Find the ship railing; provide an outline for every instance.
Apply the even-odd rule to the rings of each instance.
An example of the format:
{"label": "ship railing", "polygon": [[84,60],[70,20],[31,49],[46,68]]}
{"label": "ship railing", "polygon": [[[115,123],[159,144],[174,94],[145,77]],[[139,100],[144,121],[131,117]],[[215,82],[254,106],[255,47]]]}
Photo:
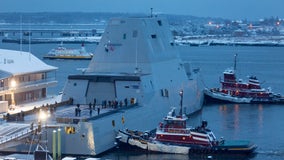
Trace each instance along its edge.
{"label": "ship railing", "polygon": [[173,133],[185,134],[189,134],[190,133],[190,129],[179,128],[175,128],[163,127],[158,127],[157,130],[162,132]]}
{"label": "ship railing", "polygon": [[[74,124],[78,124],[80,121],[83,122],[94,120],[110,115],[122,111],[120,110],[130,109],[136,106],[140,106],[138,104],[138,102],[134,102],[136,103],[131,103],[126,106],[124,106],[113,108],[103,108],[101,104],[95,105],[100,107],[101,110],[102,108],[102,113],[96,114],[90,116],[89,114],[89,110],[87,106],[89,104],[85,104],[86,106],[81,107],[82,111],[81,116],[77,117],[68,116],[64,115],[56,117],[56,119],[57,123]],[[73,109],[72,112],[70,115],[73,115]],[[69,113],[68,111],[67,115]]]}

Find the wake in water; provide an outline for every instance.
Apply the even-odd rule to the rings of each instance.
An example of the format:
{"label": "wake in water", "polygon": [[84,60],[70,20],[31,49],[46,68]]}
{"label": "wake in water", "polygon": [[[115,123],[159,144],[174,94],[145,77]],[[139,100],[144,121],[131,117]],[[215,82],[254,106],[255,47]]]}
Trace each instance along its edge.
{"label": "wake in water", "polygon": [[284,150],[264,150],[266,151],[259,150],[261,151],[257,151],[258,156],[261,157],[265,157],[266,160],[271,159],[276,160],[280,159],[278,160],[282,159],[281,160],[284,158]]}

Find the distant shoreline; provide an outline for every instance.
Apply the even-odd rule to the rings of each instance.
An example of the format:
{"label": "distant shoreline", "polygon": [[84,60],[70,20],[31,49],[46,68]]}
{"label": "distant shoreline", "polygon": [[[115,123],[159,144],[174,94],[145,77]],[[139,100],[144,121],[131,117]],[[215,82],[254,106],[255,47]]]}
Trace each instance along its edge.
{"label": "distant shoreline", "polygon": [[193,36],[185,36],[183,37],[176,37],[175,42],[179,45],[199,46],[263,46],[280,47],[284,47],[284,36],[271,36],[263,37],[265,36],[247,37],[219,37]]}
{"label": "distant shoreline", "polygon": [[[183,39],[176,39],[175,42],[178,45],[199,46],[257,46],[276,47],[284,47],[284,37],[282,40],[282,38],[277,40],[273,39],[264,39],[260,40],[249,38],[243,38],[242,40],[233,38],[229,38],[215,38],[213,39],[209,38],[205,38]],[[80,43],[93,43],[98,44],[100,40],[101,37],[97,36],[92,37],[92,36],[88,37],[73,37],[51,38],[39,38],[31,39],[30,41],[26,39],[22,39],[22,42],[20,39],[16,38],[4,38],[2,39],[2,43],[6,43],[29,44],[54,43],[60,43],[60,42],[73,44]]]}

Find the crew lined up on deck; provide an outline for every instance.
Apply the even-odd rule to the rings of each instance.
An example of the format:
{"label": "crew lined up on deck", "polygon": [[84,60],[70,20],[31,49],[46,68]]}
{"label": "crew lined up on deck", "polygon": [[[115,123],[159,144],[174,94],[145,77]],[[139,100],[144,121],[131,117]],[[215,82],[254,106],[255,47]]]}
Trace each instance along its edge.
{"label": "crew lined up on deck", "polygon": [[[97,101],[95,97],[92,104],[91,102],[88,104],[89,114],[91,117],[93,113],[93,110],[97,110],[97,115],[101,114],[100,113],[100,110],[106,108],[111,108],[115,109],[120,108],[124,106],[128,106],[128,99],[126,98],[122,101],[123,100],[119,100],[119,101],[115,99],[116,100],[103,100],[101,104],[97,104]],[[78,115],[80,118],[81,114],[81,111],[80,104],[76,104],[75,113],[76,118]],[[135,99],[133,98],[130,99],[130,104],[134,104],[135,103]]]}

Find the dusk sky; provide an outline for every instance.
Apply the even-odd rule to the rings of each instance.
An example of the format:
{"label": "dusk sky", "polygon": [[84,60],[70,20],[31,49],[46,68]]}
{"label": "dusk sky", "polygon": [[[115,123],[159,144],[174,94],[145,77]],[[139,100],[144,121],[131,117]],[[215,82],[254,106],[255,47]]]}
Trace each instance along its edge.
{"label": "dusk sky", "polygon": [[240,19],[257,20],[261,18],[270,18],[271,16],[275,17],[284,18],[284,0],[0,0],[0,12],[71,12],[75,11],[84,12],[109,12],[132,13],[149,13],[152,7],[156,13],[174,14],[191,15],[201,17],[217,17],[233,19]]}

